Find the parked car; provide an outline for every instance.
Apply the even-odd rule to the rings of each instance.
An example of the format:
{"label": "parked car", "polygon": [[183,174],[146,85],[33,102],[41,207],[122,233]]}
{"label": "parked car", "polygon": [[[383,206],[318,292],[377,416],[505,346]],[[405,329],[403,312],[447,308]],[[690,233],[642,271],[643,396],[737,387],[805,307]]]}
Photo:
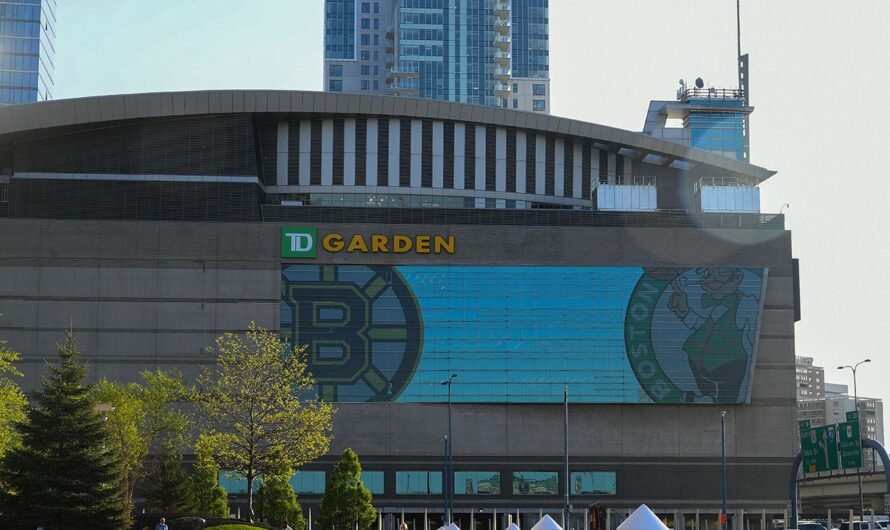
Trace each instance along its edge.
{"label": "parked car", "polygon": [[825,526],[820,523],[816,521],[798,521],[798,530],[827,530]]}

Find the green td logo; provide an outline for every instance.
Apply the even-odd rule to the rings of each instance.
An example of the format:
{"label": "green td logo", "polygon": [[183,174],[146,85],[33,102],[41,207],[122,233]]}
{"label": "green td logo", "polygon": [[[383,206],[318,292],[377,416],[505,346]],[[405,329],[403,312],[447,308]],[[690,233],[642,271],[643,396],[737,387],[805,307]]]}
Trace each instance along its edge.
{"label": "green td logo", "polygon": [[283,227],[281,240],[282,246],[282,257],[287,258],[316,258],[316,229],[307,227]]}

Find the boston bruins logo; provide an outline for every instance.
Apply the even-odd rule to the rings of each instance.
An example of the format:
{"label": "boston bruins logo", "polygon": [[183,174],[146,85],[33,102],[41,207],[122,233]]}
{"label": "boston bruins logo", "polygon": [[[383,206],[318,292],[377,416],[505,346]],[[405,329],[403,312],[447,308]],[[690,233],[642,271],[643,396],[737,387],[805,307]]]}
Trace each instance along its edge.
{"label": "boston bruins logo", "polygon": [[306,345],[308,366],[317,382],[320,397],[327,401],[358,402],[395,400],[411,380],[419,362],[423,339],[421,312],[413,293],[396,268],[387,266],[325,265],[289,265],[282,268],[281,334],[293,345]]}

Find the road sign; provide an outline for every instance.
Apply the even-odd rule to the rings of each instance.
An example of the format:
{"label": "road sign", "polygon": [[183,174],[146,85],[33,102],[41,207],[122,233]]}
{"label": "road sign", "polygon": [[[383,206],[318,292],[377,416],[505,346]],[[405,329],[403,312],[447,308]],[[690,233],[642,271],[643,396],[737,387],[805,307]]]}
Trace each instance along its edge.
{"label": "road sign", "polygon": [[801,431],[801,452],[805,473],[811,473],[839,469],[838,446],[838,440],[836,426],[831,426],[818,427]]}
{"label": "road sign", "polygon": [[859,414],[857,410],[853,410],[855,411],[850,411],[846,412],[846,421],[849,422],[854,421],[858,421],[859,417]]}
{"label": "road sign", "polygon": [[[862,467],[862,452],[860,434],[860,428],[858,420],[845,422],[838,425],[839,448],[841,456],[841,466],[844,468],[858,468]],[[850,413],[847,413],[849,418]]]}
{"label": "road sign", "polygon": [[811,424],[810,420],[800,420],[799,423],[799,430],[802,431],[807,430],[811,428]]}

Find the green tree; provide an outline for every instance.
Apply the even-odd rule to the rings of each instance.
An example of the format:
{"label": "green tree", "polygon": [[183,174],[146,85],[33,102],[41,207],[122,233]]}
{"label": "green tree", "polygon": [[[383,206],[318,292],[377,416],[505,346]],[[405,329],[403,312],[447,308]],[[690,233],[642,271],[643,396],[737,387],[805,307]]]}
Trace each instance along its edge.
{"label": "green tree", "polygon": [[94,386],[93,393],[98,403],[110,406],[110,410],[106,411],[107,420],[105,426],[110,436],[108,448],[118,456],[124,491],[125,501],[131,505],[136,483],[144,476],[146,459],[150,452],[161,454],[166,445],[171,445],[174,450],[182,452],[187,442],[187,434],[190,418],[179,407],[180,403],[188,400],[188,391],[179,372],[158,371],[142,371],[143,384],[134,383],[120,384],[102,379]]}
{"label": "green tree", "polygon": [[8,347],[6,341],[0,339],[0,459],[11,448],[16,446],[19,441],[19,433],[14,427],[15,423],[24,421],[27,404],[27,399],[11,377],[22,377],[21,373],[15,366],[21,355]]}
{"label": "green tree", "polygon": [[125,507],[115,454],[106,449],[110,441],[90,388],[84,385],[86,366],[81,362],[73,330],[65,332],[65,341],[58,347],[59,361],[49,365],[49,375],[44,379],[42,389],[34,394],[36,405],[28,409],[26,422],[14,425],[21,436],[21,446],[8,452],[0,466],[0,479],[11,491],[0,493],[0,510],[6,518],[0,528],[34,528],[41,526],[48,530],[83,529],[117,530],[130,527],[130,516]]}
{"label": "green tree", "polygon": [[172,443],[165,443],[157,460],[151,467],[145,482],[145,495],[149,511],[168,513],[182,513],[192,511],[195,504],[192,494],[190,479],[183,468],[181,455]]}
{"label": "green tree", "polygon": [[194,502],[194,512],[210,517],[227,517],[230,512],[225,490],[220,486],[218,481],[220,468],[214,458],[214,449],[212,440],[202,434],[198,438],[195,445],[195,461],[193,466],[191,479],[192,495]]}
{"label": "green tree", "polygon": [[297,497],[289,481],[294,472],[289,466],[271,466],[263,476],[263,483],[258,492],[258,507],[259,516],[274,527],[278,529],[285,521],[296,530],[303,530],[306,524],[302,509],[298,502]]}
{"label": "green tree", "polygon": [[331,439],[333,409],[330,404],[308,398],[314,394],[314,381],[307,369],[303,349],[294,350],[275,333],[264,329],[252,322],[245,334],[226,333],[216,339],[216,364],[214,369],[206,369],[198,379],[200,408],[207,433],[217,449],[217,459],[223,469],[230,470],[245,478],[247,485],[249,515],[253,516],[253,482],[268,469],[277,466],[297,467],[326,453]]}
{"label": "green tree", "polygon": [[319,526],[325,530],[363,530],[369,528],[377,517],[376,511],[371,502],[372,496],[361,480],[361,467],[357,453],[348,447],[334,469],[331,481],[323,496],[318,521]]}

